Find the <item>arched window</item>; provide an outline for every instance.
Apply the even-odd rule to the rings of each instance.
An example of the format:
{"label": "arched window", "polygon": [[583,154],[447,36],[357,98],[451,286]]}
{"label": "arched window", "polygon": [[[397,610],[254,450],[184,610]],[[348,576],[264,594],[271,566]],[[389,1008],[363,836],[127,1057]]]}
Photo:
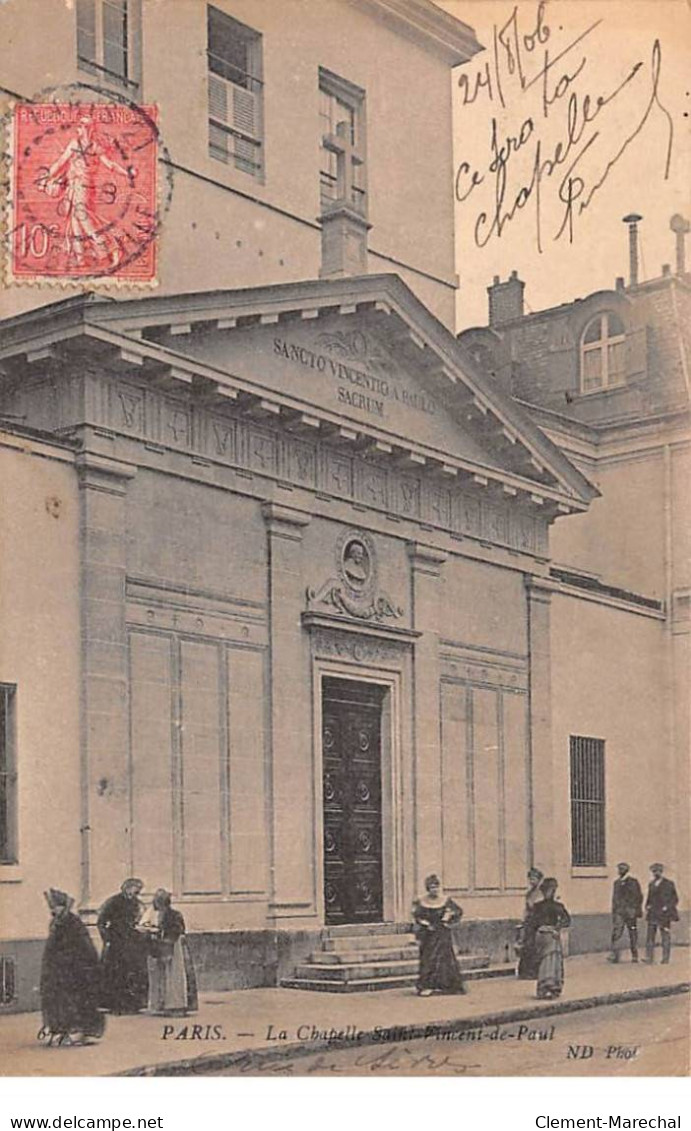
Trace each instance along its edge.
{"label": "arched window", "polygon": [[581,340],[581,388],[584,393],[622,384],[625,379],[625,328],[622,321],[617,314],[610,312],[596,315],[586,327]]}

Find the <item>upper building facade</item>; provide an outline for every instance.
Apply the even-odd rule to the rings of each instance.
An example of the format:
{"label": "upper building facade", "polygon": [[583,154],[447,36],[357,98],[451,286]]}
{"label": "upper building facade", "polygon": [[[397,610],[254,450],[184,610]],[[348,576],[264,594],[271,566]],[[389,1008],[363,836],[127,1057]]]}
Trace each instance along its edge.
{"label": "upper building facade", "polygon": [[[305,5],[304,0],[220,0],[215,6],[195,0],[176,0],[174,18],[166,18],[160,3],[135,0],[80,0],[71,6],[34,0],[12,1],[0,10],[3,45],[1,100],[89,100],[98,95],[158,107],[163,202],[171,189],[170,206],[163,218],[159,255],[159,287],[164,292],[262,285],[342,274],[397,272],[439,320],[453,330],[457,280],[454,262],[451,67],[470,58],[480,48],[471,29],[425,0],[319,0]],[[2,298],[5,315],[57,296],[47,288],[30,288]]]}

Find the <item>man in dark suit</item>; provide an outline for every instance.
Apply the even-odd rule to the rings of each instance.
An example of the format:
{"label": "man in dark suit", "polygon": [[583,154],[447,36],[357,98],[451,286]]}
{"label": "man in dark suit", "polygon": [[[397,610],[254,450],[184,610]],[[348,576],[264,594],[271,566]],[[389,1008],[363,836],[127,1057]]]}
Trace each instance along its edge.
{"label": "man in dark suit", "polygon": [[615,963],[619,961],[620,953],[617,944],[623,933],[625,927],[627,928],[631,952],[632,962],[638,962],[638,946],[637,921],[642,915],[643,896],[639,882],[634,877],[629,875],[629,863],[622,862],[617,865],[618,877],[613,884],[612,905],[612,929],[611,944],[612,952],[608,960]]}
{"label": "man in dark suit", "polygon": [[649,885],[646,903],[647,921],[646,962],[652,963],[654,959],[654,949],[658,926],[660,931],[662,950],[662,963],[669,963],[671,952],[671,923],[679,919],[677,910],[678,896],[674,883],[663,876],[664,866],[658,862],[649,866],[654,878]]}

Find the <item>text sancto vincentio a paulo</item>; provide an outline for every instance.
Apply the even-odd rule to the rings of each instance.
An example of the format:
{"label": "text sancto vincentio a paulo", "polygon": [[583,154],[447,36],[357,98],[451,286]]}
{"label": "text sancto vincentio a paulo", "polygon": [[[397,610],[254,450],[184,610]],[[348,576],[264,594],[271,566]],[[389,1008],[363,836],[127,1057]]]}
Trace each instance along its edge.
{"label": "text sancto vincentio a paulo", "polygon": [[417,411],[431,415],[435,415],[435,404],[430,398],[419,392],[412,392],[385,378],[381,378],[321,353],[317,353],[305,347],[277,337],[273,340],[274,354],[321,373],[325,373],[340,383],[337,392],[339,403],[366,411],[375,416],[384,417],[386,400],[393,401]]}

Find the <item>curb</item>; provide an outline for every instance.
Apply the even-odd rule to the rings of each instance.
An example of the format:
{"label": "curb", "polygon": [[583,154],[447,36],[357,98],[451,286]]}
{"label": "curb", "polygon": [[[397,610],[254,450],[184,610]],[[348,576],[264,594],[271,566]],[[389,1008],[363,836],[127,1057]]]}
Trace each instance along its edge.
{"label": "curb", "polygon": [[[456,1020],[432,1021],[407,1026],[399,1025],[391,1026],[406,1032],[403,1040],[412,1040],[437,1033],[457,1032],[576,1012],[592,1008],[666,997],[691,992],[691,982],[681,982],[668,985],[603,994],[569,1001],[537,1002],[531,1005]],[[261,1064],[276,1063],[330,1050],[353,1047],[352,1039],[321,1039],[313,1041],[290,1042],[279,1049],[267,1046],[224,1053],[217,1053],[130,1069],[114,1075],[126,1077],[142,1077],[199,1075],[226,1067],[241,1066],[246,1068],[248,1075]],[[357,1043],[357,1048],[382,1043],[372,1031],[368,1031]]]}

